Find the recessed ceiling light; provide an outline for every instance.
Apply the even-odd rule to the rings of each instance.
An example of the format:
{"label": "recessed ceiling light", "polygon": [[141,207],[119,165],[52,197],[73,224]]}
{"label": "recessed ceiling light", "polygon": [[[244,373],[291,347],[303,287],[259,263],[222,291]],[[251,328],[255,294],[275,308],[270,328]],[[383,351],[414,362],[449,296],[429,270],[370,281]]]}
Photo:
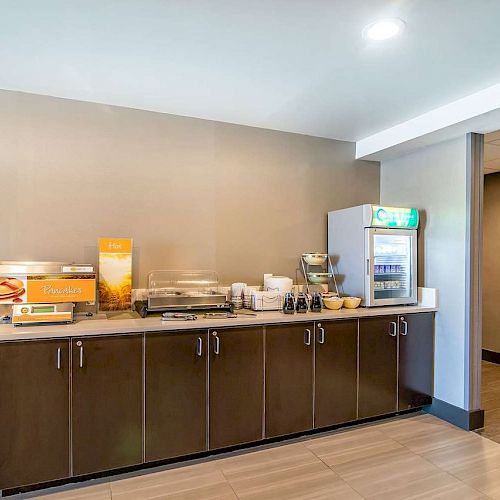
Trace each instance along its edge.
{"label": "recessed ceiling light", "polygon": [[388,39],[393,37],[399,34],[404,28],[405,24],[402,20],[397,18],[391,19],[383,19],[370,24],[363,29],[363,36],[368,39],[376,41],[380,41]]}

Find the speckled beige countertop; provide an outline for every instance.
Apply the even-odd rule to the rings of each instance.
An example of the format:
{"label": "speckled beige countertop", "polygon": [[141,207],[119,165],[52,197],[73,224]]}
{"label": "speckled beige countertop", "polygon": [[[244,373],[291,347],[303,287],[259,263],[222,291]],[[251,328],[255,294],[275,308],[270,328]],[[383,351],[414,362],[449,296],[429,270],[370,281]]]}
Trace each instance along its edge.
{"label": "speckled beige countertop", "polygon": [[163,322],[158,316],[145,318],[131,319],[80,319],[72,324],[64,325],[23,326],[15,327],[8,324],[0,325],[0,341],[43,339],[70,337],[76,337],[158,331],[172,331],[258,325],[294,322],[303,322],[345,319],[389,315],[400,315],[423,312],[435,312],[438,308],[423,306],[399,306],[395,307],[387,307],[348,309],[337,311],[324,310],[320,313],[311,313],[286,315],[279,311],[258,312],[255,316],[245,315],[239,315],[235,318],[221,319],[205,319],[200,316],[196,321],[185,321]]}

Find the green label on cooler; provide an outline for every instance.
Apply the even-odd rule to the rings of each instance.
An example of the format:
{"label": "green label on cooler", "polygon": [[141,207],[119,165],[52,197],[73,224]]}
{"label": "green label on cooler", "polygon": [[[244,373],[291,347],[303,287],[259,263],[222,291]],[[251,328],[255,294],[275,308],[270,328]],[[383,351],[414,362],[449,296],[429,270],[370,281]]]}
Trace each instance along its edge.
{"label": "green label on cooler", "polygon": [[372,226],[394,228],[418,228],[419,216],[417,208],[398,208],[392,207],[372,206]]}

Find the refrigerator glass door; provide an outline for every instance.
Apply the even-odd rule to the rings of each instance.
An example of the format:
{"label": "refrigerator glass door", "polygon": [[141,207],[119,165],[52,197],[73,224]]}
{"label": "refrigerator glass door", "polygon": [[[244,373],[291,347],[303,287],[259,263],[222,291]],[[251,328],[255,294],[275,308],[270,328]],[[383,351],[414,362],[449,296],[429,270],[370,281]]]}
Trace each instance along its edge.
{"label": "refrigerator glass door", "polygon": [[416,271],[416,230],[402,230],[370,228],[366,230],[367,252],[366,306],[398,304],[411,304],[417,302]]}

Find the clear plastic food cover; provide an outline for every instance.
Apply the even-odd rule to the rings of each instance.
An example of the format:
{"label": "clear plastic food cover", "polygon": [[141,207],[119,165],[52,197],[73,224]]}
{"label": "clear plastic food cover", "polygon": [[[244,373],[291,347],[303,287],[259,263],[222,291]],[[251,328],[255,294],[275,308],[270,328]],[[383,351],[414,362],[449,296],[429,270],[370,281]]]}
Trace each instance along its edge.
{"label": "clear plastic food cover", "polygon": [[148,273],[148,288],[149,296],[185,295],[185,296],[208,295],[217,294],[219,290],[219,282],[217,273],[209,270],[159,270]]}

